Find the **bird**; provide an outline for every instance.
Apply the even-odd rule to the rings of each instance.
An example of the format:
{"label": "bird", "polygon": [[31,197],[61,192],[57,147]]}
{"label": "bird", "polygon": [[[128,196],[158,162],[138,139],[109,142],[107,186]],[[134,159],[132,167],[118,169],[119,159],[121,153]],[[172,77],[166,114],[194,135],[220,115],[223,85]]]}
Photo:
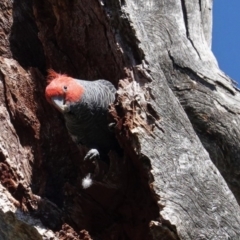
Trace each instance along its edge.
{"label": "bird", "polygon": [[58,73],[51,69],[48,72],[47,81],[48,85],[46,86],[45,93],[46,100],[61,113],[62,113],[65,120],[66,127],[74,142],[78,145],[85,145],[89,150],[84,159],[99,158],[104,161],[109,162],[107,155],[110,150],[116,150],[117,152],[121,151],[118,143],[113,131],[109,127],[111,123],[108,122],[108,111],[109,105],[113,103],[115,99],[116,89],[112,83],[103,79],[91,81],[76,79],[64,74]]}

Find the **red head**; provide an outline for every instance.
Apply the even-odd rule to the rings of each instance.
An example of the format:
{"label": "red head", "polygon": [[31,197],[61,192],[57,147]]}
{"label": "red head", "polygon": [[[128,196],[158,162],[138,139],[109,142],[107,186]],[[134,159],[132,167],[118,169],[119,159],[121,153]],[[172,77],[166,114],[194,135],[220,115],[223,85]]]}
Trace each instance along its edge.
{"label": "red head", "polygon": [[84,92],[84,88],[79,84],[78,84],[76,80],[66,75],[59,74],[57,73],[53,70],[49,70],[48,73],[47,82],[49,83],[45,91],[45,96],[49,103],[53,104],[58,110],[63,111],[67,108],[67,104],[76,102],[80,101],[81,98]]}

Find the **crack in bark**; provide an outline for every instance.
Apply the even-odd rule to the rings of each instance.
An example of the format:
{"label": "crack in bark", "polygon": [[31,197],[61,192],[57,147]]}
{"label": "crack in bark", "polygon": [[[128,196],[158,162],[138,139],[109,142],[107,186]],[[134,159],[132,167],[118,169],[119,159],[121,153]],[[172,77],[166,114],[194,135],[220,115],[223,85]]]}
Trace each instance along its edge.
{"label": "crack in bark", "polygon": [[186,31],[186,35],[188,39],[189,37],[188,22],[187,12],[185,2],[185,0],[181,0],[181,5],[183,16],[185,27]]}
{"label": "crack in bark", "polygon": [[[212,84],[207,82],[196,74],[193,70],[187,67],[182,67],[175,63],[174,59],[171,55],[169,51],[168,52],[169,56],[172,61],[173,65],[175,69],[181,72],[183,72],[189,76],[189,78],[193,79],[207,87],[212,91],[217,90],[215,85]],[[216,85],[217,85],[223,88],[227,91],[231,93],[229,94],[235,95],[233,91],[225,86],[225,85],[220,82],[216,81]],[[236,114],[236,112],[232,110],[228,107],[225,105],[221,104],[219,100],[216,98],[214,98],[224,109],[233,114]],[[194,88],[189,88],[179,89],[178,87],[178,92],[179,92],[183,91],[188,90],[188,91],[193,89]],[[197,89],[197,91],[203,92],[201,90]],[[206,94],[205,91],[204,94]]]}
{"label": "crack in bark", "polygon": [[199,7],[201,13],[202,11],[202,2],[203,1],[199,0]]}
{"label": "crack in bark", "polygon": [[210,84],[212,83],[207,82],[196,74],[196,72],[190,68],[188,67],[183,67],[179,65],[175,62],[174,58],[171,54],[169,50],[168,52],[169,58],[171,59],[173,66],[175,69],[181,72],[183,72],[188,75],[190,79],[193,79],[207,87],[212,91],[216,90],[216,88],[215,84]]}
{"label": "crack in bark", "polygon": [[[218,85],[223,88],[229,92],[233,95],[235,95],[233,91],[225,86],[225,85],[220,82],[216,81],[216,84],[216,85],[210,83],[207,82],[196,74],[193,70],[187,67],[182,67],[177,64],[174,60],[173,56],[171,54],[169,50],[168,52],[169,58],[170,58],[173,64],[173,67],[177,70],[181,72],[183,72],[189,76],[189,78],[193,79],[207,87],[212,91],[216,90],[216,86],[217,84]],[[236,114],[235,112],[226,106],[221,104],[218,99],[215,99],[218,103],[228,111],[231,113]],[[178,91],[181,91],[188,90],[190,89],[178,89]],[[198,91],[200,91],[199,88]]]}
{"label": "crack in bark", "polygon": [[196,52],[199,58],[200,60],[201,58],[201,57],[191,38],[190,36],[189,29],[188,21],[187,10],[185,2],[185,0],[181,0],[181,7],[182,9],[184,22],[185,26],[187,39],[189,40],[192,46]]}
{"label": "crack in bark", "polygon": [[235,95],[235,92],[229,88],[221,82],[220,81],[216,81],[216,85],[217,85],[223,88],[230,93],[230,94]]}

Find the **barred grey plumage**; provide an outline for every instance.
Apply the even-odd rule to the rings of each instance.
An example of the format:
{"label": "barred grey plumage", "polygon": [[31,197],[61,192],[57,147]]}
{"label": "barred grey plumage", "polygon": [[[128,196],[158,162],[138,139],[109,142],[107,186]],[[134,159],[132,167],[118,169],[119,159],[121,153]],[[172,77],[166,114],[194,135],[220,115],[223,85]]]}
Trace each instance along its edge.
{"label": "barred grey plumage", "polygon": [[66,122],[66,126],[74,141],[78,144],[86,145],[89,148],[96,148],[105,151],[109,149],[114,148],[115,144],[114,134],[109,130],[108,125],[107,117],[108,111],[108,107],[115,99],[116,88],[109,82],[105,80],[88,81],[80,80],[76,80],[78,84],[80,84],[85,89],[80,102],[72,103],[71,104],[68,112],[64,113],[64,117]]}

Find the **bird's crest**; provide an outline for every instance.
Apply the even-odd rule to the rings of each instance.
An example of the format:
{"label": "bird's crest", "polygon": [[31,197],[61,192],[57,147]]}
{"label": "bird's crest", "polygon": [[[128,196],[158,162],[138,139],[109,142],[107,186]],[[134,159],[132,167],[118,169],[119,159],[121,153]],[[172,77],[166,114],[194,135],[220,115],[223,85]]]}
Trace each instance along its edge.
{"label": "bird's crest", "polygon": [[56,72],[52,69],[48,69],[47,73],[48,71],[47,82],[48,84],[53,80],[57,78],[62,77],[64,78],[65,76],[66,78],[69,77],[65,74],[60,74]]}

